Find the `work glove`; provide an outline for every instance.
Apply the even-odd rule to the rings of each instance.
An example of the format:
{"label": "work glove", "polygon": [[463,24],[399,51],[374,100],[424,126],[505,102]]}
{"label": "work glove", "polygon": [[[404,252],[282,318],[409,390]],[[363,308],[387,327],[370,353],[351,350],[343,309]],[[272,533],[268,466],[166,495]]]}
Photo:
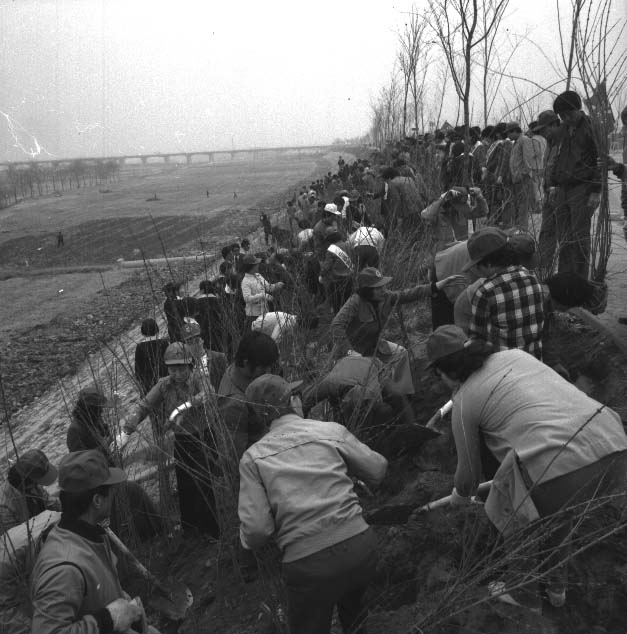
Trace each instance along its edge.
{"label": "work glove", "polygon": [[187,401],[176,408],[172,411],[169,417],[169,422],[174,422],[177,417],[183,412],[193,407],[191,401]]}
{"label": "work glove", "polygon": [[458,493],[456,488],[454,487],[451,494],[450,505],[453,506],[465,506],[471,504],[471,497],[463,496]]}
{"label": "work glove", "polygon": [[117,448],[120,452],[130,439],[130,435],[124,431],[121,431],[115,438],[113,442],[110,444],[109,449],[110,452],[114,452]]}
{"label": "work glove", "polygon": [[106,606],[113,623],[113,630],[116,632],[124,633],[131,629],[131,625],[142,618],[143,611],[141,607],[123,598],[119,598]]}

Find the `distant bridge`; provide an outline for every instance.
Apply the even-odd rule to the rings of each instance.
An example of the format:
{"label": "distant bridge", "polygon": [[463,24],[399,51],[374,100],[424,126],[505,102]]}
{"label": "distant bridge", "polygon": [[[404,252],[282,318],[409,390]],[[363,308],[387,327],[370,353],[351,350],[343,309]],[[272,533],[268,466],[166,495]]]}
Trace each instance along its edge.
{"label": "distant bridge", "polygon": [[[139,154],[105,157],[82,157],[63,159],[46,159],[14,161],[0,163],[0,168],[6,169],[10,167],[19,168],[28,167],[34,165],[43,167],[65,164],[70,164],[76,161],[88,163],[103,163],[112,161],[122,166],[129,162],[138,162],[144,165],[159,163],[168,164],[173,162],[189,164],[196,163],[213,163],[219,160],[238,160],[268,158],[280,155],[297,154],[306,154],[323,153],[332,149],[338,149],[344,146],[323,145],[325,146],[303,146],[223,150],[213,151],[179,152]],[[205,160],[195,160],[198,156]]]}

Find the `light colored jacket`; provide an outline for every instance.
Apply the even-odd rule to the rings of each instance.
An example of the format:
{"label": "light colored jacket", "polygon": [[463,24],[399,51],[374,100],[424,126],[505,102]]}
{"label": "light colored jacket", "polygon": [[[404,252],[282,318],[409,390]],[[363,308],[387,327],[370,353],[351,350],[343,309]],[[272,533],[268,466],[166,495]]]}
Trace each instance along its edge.
{"label": "light colored jacket", "polygon": [[[533,484],[543,483],[591,464],[610,454],[627,449],[627,437],[617,414],[588,396],[533,356],[521,350],[507,350],[492,354],[480,369],[473,373],[461,386],[453,398],[452,427],[458,458],[455,485],[461,495],[470,495],[476,491],[481,472],[479,429],[487,446],[502,466],[496,476],[509,484],[500,489],[515,491],[520,489],[511,478],[517,477],[517,470],[512,468],[510,452],[515,451]],[[496,510],[505,522],[509,521],[516,500],[510,500],[511,504],[501,503]],[[508,469],[508,474],[499,473],[502,469]],[[497,517],[494,523],[498,526],[501,520]]]}
{"label": "light colored jacket", "polygon": [[277,288],[277,284],[270,284],[263,276],[258,273],[252,274],[246,273],[243,278],[241,284],[242,295],[245,302],[245,311],[247,316],[257,316],[265,314],[269,310],[268,305],[268,294],[272,292]]}
{"label": "light colored jacket", "polygon": [[526,178],[531,178],[536,161],[536,154],[533,141],[525,135],[521,134],[513,145],[509,159],[512,183],[520,183]]}
{"label": "light colored jacket", "polygon": [[268,433],[246,451],[240,462],[240,487],[238,511],[241,524],[240,537],[245,548],[259,549],[274,535],[283,555],[284,563],[301,559],[367,530],[368,526],[362,516],[362,509],[353,488],[351,477],[356,477],[371,485],[378,485],[384,477],[387,467],[386,459],[363,444],[344,427],[336,423],[305,419],[295,414],[287,414],[273,421]]}

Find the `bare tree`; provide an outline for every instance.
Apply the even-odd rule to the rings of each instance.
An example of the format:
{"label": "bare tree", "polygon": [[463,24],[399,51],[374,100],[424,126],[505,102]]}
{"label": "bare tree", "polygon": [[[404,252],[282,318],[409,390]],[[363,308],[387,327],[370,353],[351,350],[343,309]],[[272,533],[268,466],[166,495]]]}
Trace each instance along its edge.
{"label": "bare tree", "polygon": [[[429,64],[428,58],[431,42],[426,41],[425,34],[427,24],[413,7],[409,15],[409,21],[405,23],[403,31],[399,33],[399,42],[400,46],[397,56],[403,79],[403,115],[402,132],[403,136],[407,136],[408,102],[408,98],[411,93],[413,104],[413,125],[418,128],[418,113],[423,95],[427,68]],[[418,72],[420,68],[421,80],[418,80]]]}
{"label": "bare tree", "polygon": [[[498,30],[509,0],[428,0],[429,9],[425,14],[424,18],[434,32],[447,61],[456,93],[463,107],[463,118],[465,130],[466,144],[470,142],[470,103],[472,84],[473,64],[477,50]],[[465,167],[466,176],[469,176],[470,166],[468,162]]]}

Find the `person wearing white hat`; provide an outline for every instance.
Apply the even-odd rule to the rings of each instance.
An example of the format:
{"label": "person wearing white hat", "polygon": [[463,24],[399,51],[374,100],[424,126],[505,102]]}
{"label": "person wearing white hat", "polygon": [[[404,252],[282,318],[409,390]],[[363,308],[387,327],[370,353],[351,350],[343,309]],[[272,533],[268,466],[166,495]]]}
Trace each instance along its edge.
{"label": "person wearing white hat", "polygon": [[323,210],[323,216],[315,225],[313,229],[313,235],[314,247],[316,255],[320,261],[323,259],[328,244],[326,240],[326,236],[330,230],[341,233],[341,213],[334,203],[327,203]]}

